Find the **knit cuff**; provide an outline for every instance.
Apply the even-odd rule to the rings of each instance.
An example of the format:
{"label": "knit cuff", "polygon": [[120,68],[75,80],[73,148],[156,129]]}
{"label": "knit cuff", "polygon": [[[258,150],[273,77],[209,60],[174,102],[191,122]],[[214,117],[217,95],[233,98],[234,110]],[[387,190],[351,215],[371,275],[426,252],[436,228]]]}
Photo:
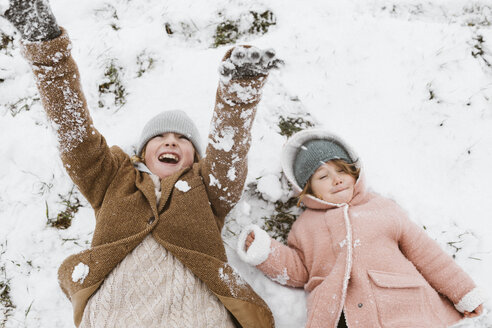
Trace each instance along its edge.
{"label": "knit cuff", "polygon": [[52,66],[58,62],[69,56],[72,48],[70,40],[67,31],[61,27],[60,28],[62,34],[54,39],[44,41],[32,42],[23,40],[21,44],[21,50],[26,60],[33,64],[39,65]]}
{"label": "knit cuff", "polygon": [[459,312],[464,313],[465,311],[470,312],[472,312],[480,305],[485,301],[485,296],[481,290],[477,288],[474,288],[473,290],[468,293],[460,300],[458,304],[455,304],[455,307]]}
{"label": "knit cuff", "polygon": [[[263,230],[256,225],[248,225],[241,233],[238,240],[237,249],[238,254],[241,259],[245,262],[255,266],[260,264],[264,262],[268,257],[270,253],[270,249],[271,241],[270,236]],[[245,244],[248,234],[253,231],[256,237],[253,242],[250,246],[246,252],[245,249]]]}

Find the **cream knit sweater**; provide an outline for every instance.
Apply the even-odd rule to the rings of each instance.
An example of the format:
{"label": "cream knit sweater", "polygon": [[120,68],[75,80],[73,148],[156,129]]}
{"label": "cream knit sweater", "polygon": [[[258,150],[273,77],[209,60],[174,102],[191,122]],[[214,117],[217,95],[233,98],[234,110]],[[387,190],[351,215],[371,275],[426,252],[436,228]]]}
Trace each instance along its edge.
{"label": "cream knit sweater", "polygon": [[[171,328],[218,327],[231,328],[235,327],[228,312],[222,304],[206,285],[149,234],[107,277],[99,289],[89,300],[85,309],[80,328],[132,327],[162,327]],[[151,175],[156,187],[156,197],[160,200],[160,185],[158,177]]]}

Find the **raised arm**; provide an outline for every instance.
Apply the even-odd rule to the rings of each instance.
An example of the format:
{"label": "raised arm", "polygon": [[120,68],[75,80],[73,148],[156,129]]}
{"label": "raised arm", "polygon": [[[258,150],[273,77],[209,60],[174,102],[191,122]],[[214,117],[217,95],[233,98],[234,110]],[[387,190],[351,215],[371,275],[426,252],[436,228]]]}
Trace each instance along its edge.
{"label": "raised arm", "polygon": [[[9,8],[4,15],[20,32],[22,36],[22,49],[25,57],[31,65],[44,108],[57,134],[62,160],[68,173],[84,195],[96,210],[101,204],[106,189],[119,166],[117,162],[123,160],[123,156],[115,156],[109,149],[104,139],[94,127],[91,119],[80,83],[78,69],[70,53],[71,45],[66,31],[59,28],[47,2],[40,0],[11,0]],[[122,155],[124,152],[115,152]]]}
{"label": "raised arm", "polygon": [[262,51],[256,48],[247,46],[240,46],[227,51],[219,70],[221,76],[216,96],[216,103],[210,128],[205,158],[202,162],[202,173],[212,207],[219,219],[219,226],[222,227],[226,215],[240,198],[243,188],[247,173],[247,154],[250,148],[251,128],[261,96],[261,90],[266,81],[268,70],[277,66],[279,62],[275,57],[273,50]]}

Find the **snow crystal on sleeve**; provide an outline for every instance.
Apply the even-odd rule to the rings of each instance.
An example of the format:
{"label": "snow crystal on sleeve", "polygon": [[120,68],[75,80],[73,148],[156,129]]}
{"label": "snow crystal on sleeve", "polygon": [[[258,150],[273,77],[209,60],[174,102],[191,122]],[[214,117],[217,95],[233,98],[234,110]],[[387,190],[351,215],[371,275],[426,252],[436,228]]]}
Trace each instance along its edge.
{"label": "snow crystal on sleeve", "polygon": [[227,177],[228,177],[230,181],[234,181],[236,178],[236,171],[235,167],[230,167],[230,168],[227,173]]}
{"label": "snow crystal on sleeve", "polygon": [[234,145],[234,138],[235,132],[233,128],[229,127],[223,129],[221,134],[224,135],[221,137],[217,134],[214,135],[214,139],[218,140],[217,141],[210,139],[209,142],[215,149],[220,150],[224,150],[225,152],[229,152],[232,148]]}
{"label": "snow crystal on sleeve", "polygon": [[244,280],[240,277],[239,273],[233,268],[232,269],[232,274],[227,274],[229,273],[225,272],[225,268],[226,264],[223,266],[225,267],[219,268],[219,278],[227,285],[229,289],[231,294],[235,297],[237,297],[237,293],[238,289],[244,288],[246,284]]}
{"label": "snow crystal on sleeve", "polygon": [[175,185],[175,187],[179,190],[183,192],[186,192],[190,190],[191,188],[187,182],[182,180],[178,180]]}
{"label": "snow crystal on sleeve", "polygon": [[67,86],[62,89],[65,106],[64,110],[59,117],[55,118],[51,123],[54,130],[58,132],[59,147],[62,153],[69,152],[80,144],[88,134],[86,127],[86,119],[80,111],[83,107],[83,103],[76,93],[75,93]]}
{"label": "snow crystal on sleeve", "polygon": [[81,262],[75,266],[73,271],[72,274],[72,281],[75,282],[82,284],[89,273],[89,266]]}
{"label": "snow crystal on sleeve", "polygon": [[222,187],[218,179],[214,176],[211,174],[209,174],[210,183],[208,184],[211,186],[216,186],[220,189]]}
{"label": "snow crystal on sleeve", "polygon": [[229,87],[229,92],[232,93],[236,93],[238,99],[242,100],[241,101],[246,103],[250,101],[256,97],[260,92],[259,90],[251,86],[242,86],[238,83],[232,83]]}
{"label": "snow crystal on sleeve", "polygon": [[272,277],[271,279],[276,282],[282,285],[286,285],[288,280],[290,279],[287,273],[287,269],[285,268],[284,268],[282,274],[277,275],[276,277]]}

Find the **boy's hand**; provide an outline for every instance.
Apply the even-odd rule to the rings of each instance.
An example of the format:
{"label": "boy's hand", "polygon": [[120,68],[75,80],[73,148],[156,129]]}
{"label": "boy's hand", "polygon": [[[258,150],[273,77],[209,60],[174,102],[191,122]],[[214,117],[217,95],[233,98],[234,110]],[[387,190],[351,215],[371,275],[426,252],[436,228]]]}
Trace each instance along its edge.
{"label": "boy's hand", "polygon": [[221,76],[227,79],[237,79],[260,76],[261,75],[267,75],[269,70],[274,68],[278,68],[284,62],[276,57],[274,49],[261,50],[255,47],[249,46],[237,46],[227,52],[225,57],[219,68],[219,72]]}
{"label": "boy's hand", "polygon": [[254,241],[255,237],[255,235],[253,231],[249,233],[246,239],[245,244],[245,250],[247,251],[248,249]]}
{"label": "boy's hand", "polygon": [[1,16],[6,18],[20,32],[24,40],[35,42],[36,41],[44,41],[56,38],[61,32],[51,11],[49,4],[47,0],[9,0],[9,9],[4,13],[0,13]]}
{"label": "boy's hand", "polygon": [[473,312],[469,312],[465,311],[464,313],[464,317],[469,318],[477,317],[477,316],[481,315],[481,314],[483,310],[483,305],[479,305]]}

